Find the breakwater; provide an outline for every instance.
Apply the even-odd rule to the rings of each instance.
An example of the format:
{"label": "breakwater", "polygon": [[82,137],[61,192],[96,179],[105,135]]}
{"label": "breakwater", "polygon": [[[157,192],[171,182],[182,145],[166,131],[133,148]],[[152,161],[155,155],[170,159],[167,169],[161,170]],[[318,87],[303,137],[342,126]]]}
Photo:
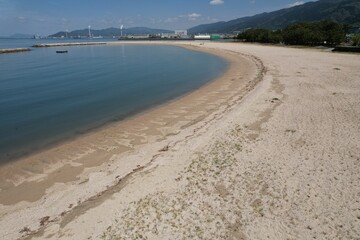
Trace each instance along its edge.
{"label": "breakwater", "polygon": [[8,48],[6,49],[0,49],[0,54],[11,53],[22,52],[27,51],[31,51],[31,49],[27,48]]}
{"label": "breakwater", "polygon": [[53,47],[70,46],[80,46],[97,45],[103,45],[108,44],[105,42],[79,42],[75,43],[52,43],[36,44],[31,47],[37,48],[48,47]]}

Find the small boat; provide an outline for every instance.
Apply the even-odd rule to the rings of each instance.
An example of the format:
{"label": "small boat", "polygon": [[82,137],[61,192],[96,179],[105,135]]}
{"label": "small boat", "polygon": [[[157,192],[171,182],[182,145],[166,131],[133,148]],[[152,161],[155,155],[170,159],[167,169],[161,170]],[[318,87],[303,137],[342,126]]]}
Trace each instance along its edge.
{"label": "small boat", "polygon": [[68,53],[68,50],[59,50],[57,51],[55,52],[57,53]]}

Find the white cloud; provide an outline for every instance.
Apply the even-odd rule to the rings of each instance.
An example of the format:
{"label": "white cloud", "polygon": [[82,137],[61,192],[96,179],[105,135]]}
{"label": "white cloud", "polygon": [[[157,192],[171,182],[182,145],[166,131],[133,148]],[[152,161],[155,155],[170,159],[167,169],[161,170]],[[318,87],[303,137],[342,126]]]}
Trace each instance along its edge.
{"label": "white cloud", "polygon": [[27,18],[22,16],[18,16],[17,18],[16,16],[16,21],[19,23],[23,23],[27,21],[28,19]]}
{"label": "white cloud", "polygon": [[292,7],[297,6],[304,4],[304,2],[302,1],[297,1],[293,3],[288,5],[288,7]]}
{"label": "white cloud", "polygon": [[190,13],[192,14],[188,14],[187,16],[190,21],[192,21],[197,20],[200,16],[201,18],[201,14],[195,13]]}
{"label": "white cloud", "polygon": [[163,21],[166,23],[173,23],[178,21],[180,19],[177,17],[171,17],[173,18],[168,18]]}
{"label": "white cloud", "polygon": [[224,4],[224,1],[222,0],[211,0],[210,3],[212,5],[219,5]]}
{"label": "white cloud", "polygon": [[202,14],[195,12],[183,14],[171,17],[166,17],[168,18],[161,19],[160,18],[158,22],[155,23],[162,23],[162,26],[164,26],[168,28],[173,28],[175,27],[180,29],[183,28],[188,28],[194,26],[195,22],[196,23],[198,24],[203,23],[215,22],[219,20],[217,19],[206,16],[203,16]]}
{"label": "white cloud", "polygon": [[216,18],[212,18],[208,16],[206,19],[207,21],[211,22],[215,22],[220,21]]}

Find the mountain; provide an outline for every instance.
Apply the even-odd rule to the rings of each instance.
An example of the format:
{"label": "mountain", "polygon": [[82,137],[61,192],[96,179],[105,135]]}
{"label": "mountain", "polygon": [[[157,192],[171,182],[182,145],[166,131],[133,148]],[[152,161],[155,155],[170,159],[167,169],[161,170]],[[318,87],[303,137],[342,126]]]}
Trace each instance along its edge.
{"label": "mountain", "polygon": [[[123,29],[123,35],[140,35],[149,34],[168,33],[173,33],[173,31],[161,29],[154,29],[143,27],[133,27],[135,28],[131,28]],[[91,34],[94,36],[102,36],[106,37],[119,36],[121,35],[121,30],[118,28],[106,28],[108,29],[96,30],[91,30]],[[75,30],[68,33],[68,37],[88,36],[89,34],[88,29],[83,29],[81,30]],[[66,32],[63,31],[49,36],[50,37],[57,37],[66,36]]]}
{"label": "mountain", "polygon": [[298,22],[311,22],[325,20],[330,20],[342,23],[346,23],[351,25],[354,27],[360,27],[360,0],[320,0],[315,2],[309,2],[298,6],[287,8],[272,12],[259,14],[251,17],[246,17],[240,18],[226,22],[220,22],[209,24],[200,25],[189,29],[188,33],[192,34],[203,33],[229,33],[235,31],[241,31],[248,28],[255,28],[278,29],[283,28],[291,24]]}

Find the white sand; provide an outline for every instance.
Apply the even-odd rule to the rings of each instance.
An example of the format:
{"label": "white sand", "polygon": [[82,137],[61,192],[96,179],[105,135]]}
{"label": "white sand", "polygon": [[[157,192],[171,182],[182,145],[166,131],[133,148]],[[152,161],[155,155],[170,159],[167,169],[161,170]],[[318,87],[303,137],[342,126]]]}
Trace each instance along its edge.
{"label": "white sand", "polygon": [[[139,162],[139,167],[130,175],[104,192],[98,193],[117,170],[109,169],[116,166],[110,164],[91,172],[89,181],[82,184],[64,184],[47,189],[47,194],[40,200],[29,203],[17,203],[10,206],[3,206],[0,221],[0,239],[13,239],[21,236],[43,239],[142,239],[359,239],[360,231],[360,55],[331,53],[318,50],[289,48],[233,43],[205,43],[202,48],[213,48],[240,53],[254,63],[253,71],[249,71],[246,81],[254,80],[261,68],[256,59],[260,59],[266,70],[263,80],[242,99],[243,91],[227,105],[221,105],[204,119],[167,138],[147,144],[126,155],[112,156],[115,163],[125,157],[128,162]],[[67,211],[59,215],[59,202],[81,196],[93,197],[88,200],[82,198],[65,207]],[[132,168],[125,165],[116,168]],[[40,216],[44,217],[40,227]]]}

